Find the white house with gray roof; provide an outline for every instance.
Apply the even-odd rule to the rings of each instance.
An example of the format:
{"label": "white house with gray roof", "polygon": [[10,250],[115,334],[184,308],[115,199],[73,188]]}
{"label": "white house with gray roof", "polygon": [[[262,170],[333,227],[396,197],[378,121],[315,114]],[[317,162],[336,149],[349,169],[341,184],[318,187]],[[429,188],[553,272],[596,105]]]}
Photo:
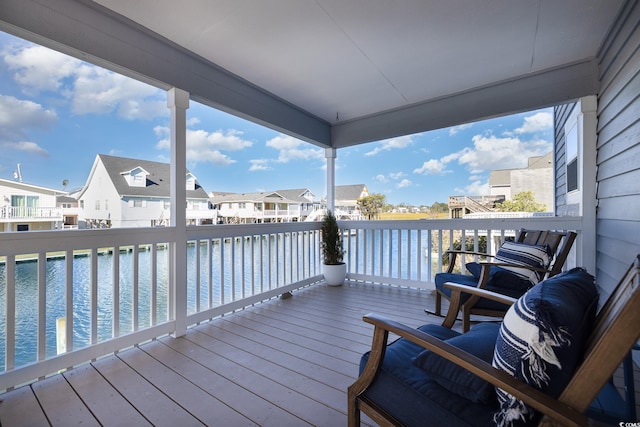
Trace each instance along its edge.
{"label": "white house with gray roof", "polygon": [[56,206],[56,197],[66,193],[62,191],[10,180],[0,179],[0,232],[23,231],[38,231],[60,229],[63,220],[62,209]]}
{"label": "white house with gray roof", "polygon": [[[78,196],[80,205],[79,228],[144,227],[169,225],[170,216],[170,164],[98,154],[95,160],[86,184]],[[193,174],[187,172],[185,180],[187,198],[186,215],[188,224],[195,225],[216,223],[216,211],[211,209],[206,191],[202,188]]]}
{"label": "white house with gray roof", "polygon": [[298,189],[279,190],[267,192],[243,193],[211,192],[211,202],[218,211],[220,221],[226,223],[255,223],[278,222],[304,221],[311,213],[320,208],[320,202],[314,202],[314,195],[308,188]]}
{"label": "white house with gray roof", "polygon": [[356,184],[352,185],[335,185],[335,210],[334,214],[338,219],[361,220],[363,218],[358,201],[361,198],[369,196],[369,192],[365,184]]}

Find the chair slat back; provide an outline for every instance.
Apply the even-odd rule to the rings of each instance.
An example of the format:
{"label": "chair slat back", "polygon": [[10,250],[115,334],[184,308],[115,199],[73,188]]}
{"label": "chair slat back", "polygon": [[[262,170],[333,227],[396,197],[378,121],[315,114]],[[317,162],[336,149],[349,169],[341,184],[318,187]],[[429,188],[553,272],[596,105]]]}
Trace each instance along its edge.
{"label": "chair slat back", "polygon": [[572,406],[579,411],[585,411],[614,372],[640,336],[640,255],[638,255],[622,280],[616,287],[599,312],[596,318],[594,329],[589,338],[584,360],[561,395],[560,400]]}
{"label": "chair slat back", "polygon": [[548,245],[551,251],[554,255],[549,267],[549,272],[546,277],[551,277],[561,272],[577,235],[575,232],[536,230],[521,229],[518,234],[517,241],[523,243],[533,245]]}

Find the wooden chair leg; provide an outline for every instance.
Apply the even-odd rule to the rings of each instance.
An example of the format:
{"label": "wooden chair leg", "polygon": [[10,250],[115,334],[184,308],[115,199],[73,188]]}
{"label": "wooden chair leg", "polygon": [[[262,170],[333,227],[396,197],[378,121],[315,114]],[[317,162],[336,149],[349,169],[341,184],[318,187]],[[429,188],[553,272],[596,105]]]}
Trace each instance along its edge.
{"label": "wooden chair leg", "polygon": [[437,316],[441,316],[441,315],[442,295],[437,291],[436,292],[435,312],[435,313]]}
{"label": "wooden chair leg", "polygon": [[358,427],[361,425],[360,418],[360,411],[357,406],[356,397],[349,394],[348,399],[348,427]]}
{"label": "wooden chair leg", "polygon": [[471,309],[467,308],[463,303],[461,313],[462,311],[462,319],[463,323],[462,327],[463,333],[465,333],[469,331],[470,327],[470,310]]}

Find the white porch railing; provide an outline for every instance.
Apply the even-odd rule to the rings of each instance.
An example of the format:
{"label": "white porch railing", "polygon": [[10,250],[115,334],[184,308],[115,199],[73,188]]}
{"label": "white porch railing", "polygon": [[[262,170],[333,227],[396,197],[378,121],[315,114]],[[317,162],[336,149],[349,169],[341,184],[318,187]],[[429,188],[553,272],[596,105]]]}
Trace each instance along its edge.
{"label": "white porch railing", "polygon": [[[0,238],[0,351],[4,356],[0,361],[0,390],[4,390],[152,339],[176,332],[178,324],[192,325],[322,280],[319,244],[319,222],[294,222],[290,223],[186,227],[186,241],[175,242],[176,228],[74,230],[58,232],[3,233]],[[580,234],[582,223],[581,218],[519,218],[492,220],[353,221],[339,222],[345,230],[346,260],[350,279],[405,286],[430,287],[433,276],[443,268],[439,256],[458,237],[472,237],[476,246],[483,235],[492,241],[522,227],[577,230],[579,234],[573,264],[579,264],[582,252]],[[186,277],[172,281],[174,245],[187,245],[187,258],[174,261],[186,264]],[[62,352],[57,354],[55,337],[63,331]],[[62,331],[55,330],[57,318],[66,318],[66,325]],[[177,301],[187,301],[179,307]]]}
{"label": "white porch railing", "polygon": [[48,220],[46,221],[55,220],[62,220],[62,208],[54,207],[41,207],[11,206],[0,207],[0,219],[9,220]]}

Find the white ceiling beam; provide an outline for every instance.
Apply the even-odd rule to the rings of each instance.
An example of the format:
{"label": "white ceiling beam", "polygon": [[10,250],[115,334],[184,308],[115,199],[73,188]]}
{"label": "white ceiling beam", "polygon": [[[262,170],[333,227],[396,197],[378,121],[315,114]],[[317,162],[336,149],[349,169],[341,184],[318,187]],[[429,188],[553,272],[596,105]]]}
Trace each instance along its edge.
{"label": "white ceiling beam", "polygon": [[405,135],[443,128],[479,120],[552,106],[597,93],[599,88],[596,59],[590,58],[583,61],[505,81],[430,101],[375,114],[366,117],[334,124],[332,128],[332,146],[338,148]]}

